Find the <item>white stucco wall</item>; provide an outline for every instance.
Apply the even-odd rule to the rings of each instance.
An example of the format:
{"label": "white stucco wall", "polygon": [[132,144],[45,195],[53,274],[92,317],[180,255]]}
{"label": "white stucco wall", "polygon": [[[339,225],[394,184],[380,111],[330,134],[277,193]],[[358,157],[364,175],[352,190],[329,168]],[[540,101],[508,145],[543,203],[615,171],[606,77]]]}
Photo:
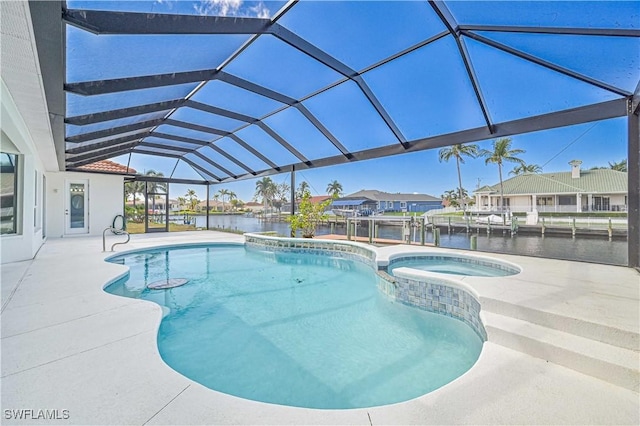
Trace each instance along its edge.
{"label": "white stucco wall", "polygon": [[619,206],[623,206],[627,204],[625,202],[626,194],[613,194],[611,195],[610,196],[610,205],[612,206],[616,205]]}
{"label": "white stucco wall", "polygon": [[[18,164],[18,178],[17,234],[5,234],[0,237],[0,245],[1,263],[32,259],[44,242],[42,232],[42,176],[44,169],[39,157],[30,133],[8,89],[2,80],[0,97],[1,103],[1,136],[0,143],[2,151],[19,155]],[[34,209],[36,202],[36,180],[37,178],[38,206]],[[34,226],[34,213],[36,217]]]}
{"label": "white stucco wall", "polygon": [[[46,174],[47,180],[47,237],[52,238],[68,237],[78,235],[101,235],[104,229],[112,224],[115,215],[122,215],[124,210],[123,202],[124,198],[124,180],[122,176],[91,173],[65,172],[49,172]],[[88,233],[69,235],[65,234],[65,218],[66,201],[65,197],[66,187],[65,182],[70,180],[88,180],[88,222],[89,226]]]}
{"label": "white stucco wall", "polygon": [[[509,196],[504,198],[509,198],[510,202],[510,211],[516,212],[531,211],[532,207],[531,204],[531,196],[527,195],[523,196],[521,195],[519,196]],[[498,204],[499,202],[499,197],[495,203]]]}

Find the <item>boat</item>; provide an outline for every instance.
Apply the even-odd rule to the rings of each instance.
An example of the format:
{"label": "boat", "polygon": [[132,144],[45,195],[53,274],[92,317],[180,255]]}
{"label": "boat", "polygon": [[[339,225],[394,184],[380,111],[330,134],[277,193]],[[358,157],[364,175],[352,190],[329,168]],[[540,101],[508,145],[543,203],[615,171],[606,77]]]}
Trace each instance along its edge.
{"label": "boat", "polygon": [[492,215],[477,218],[476,221],[477,224],[505,225],[510,225],[512,221],[508,219],[504,222],[502,217],[494,214],[490,214]]}
{"label": "boat", "polygon": [[332,211],[336,216],[343,217],[355,217],[359,216],[359,214],[358,210],[348,209],[332,209]]}

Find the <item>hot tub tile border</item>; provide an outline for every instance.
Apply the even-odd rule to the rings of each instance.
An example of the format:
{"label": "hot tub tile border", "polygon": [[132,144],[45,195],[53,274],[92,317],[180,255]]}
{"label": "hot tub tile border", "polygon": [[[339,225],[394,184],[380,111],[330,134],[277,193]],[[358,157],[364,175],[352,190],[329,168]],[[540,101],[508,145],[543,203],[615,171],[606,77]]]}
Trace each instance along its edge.
{"label": "hot tub tile border", "polygon": [[500,262],[476,258],[470,258],[459,256],[451,256],[445,255],[431,254],[429,255],[403,255],[390,259],[387,265],[382,265],[378,268],[387,272],[394,264],[402,262],[409,261],[441,260],[455,261],[459,263],[476,265],[486,267],[493,268],[513,274],[519,274],[521,271],[510,265],[504,264]]}

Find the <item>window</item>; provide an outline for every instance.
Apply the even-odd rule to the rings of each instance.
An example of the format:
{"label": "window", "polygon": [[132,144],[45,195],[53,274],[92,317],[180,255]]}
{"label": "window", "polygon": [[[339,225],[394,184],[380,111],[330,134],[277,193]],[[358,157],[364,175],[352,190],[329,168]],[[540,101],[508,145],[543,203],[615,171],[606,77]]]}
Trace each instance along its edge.
{"label": "window", "polygon": [[14,154],[0,153],[0,234],[13,234],[17,233],[17,229],[18,183],[18,156]]}
{"label": "window", "polygon": [[402,209],[406,209],[407,207],[407,202],[400,202],[400,208]]}
{"label": "window", "polygon": [[576,203],[576,197],[572,196],[559,196],[558,199],[558,204],[561,205],[575,205]]}
{"label": "window", "polygon": [[553,197],[538,197],[536,203],[538,206],[553,205]]}
{"label": "window", "polygon": [[33,220],[33,224],[35,229],[39,229],[38,218],[38,173],[36,170],[34,173],[35,176],[34,181],[34,205],[33,214],[34,212]]}

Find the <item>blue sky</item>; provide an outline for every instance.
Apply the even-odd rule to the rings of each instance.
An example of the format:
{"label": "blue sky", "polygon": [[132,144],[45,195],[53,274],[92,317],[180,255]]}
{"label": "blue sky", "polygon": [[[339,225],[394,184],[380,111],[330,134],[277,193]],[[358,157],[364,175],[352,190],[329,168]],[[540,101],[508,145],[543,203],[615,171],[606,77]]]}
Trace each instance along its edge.
{"label": "blue sky", "polygon": [[[424,193],[440,197],[446,190],[457,188],[457,174],[454,162],[442,163],[438,161],[438,149],[421,152],[316,169],[303,170],[296,173],[296,185],[303,180],[309,183],[314,195],[324,194],[328,183],[336,179],[343,185],[345,195],[363,189],[376,189],[388,192]],[[583,160],[582,168],[606,166],[608,162],[616,162],[626,158],[627,120],[622,118],[515,136],[512,137],[513,147],[527,150],[520,157],[529,164],[545,165],[543,172],[570,171],[569,161],[576,159]],[[467,159],[461,170],[464,188],[474,190],[480,178],[480,186],[498,183],[498,171],[495,165],[485,165],[484,159]],[[211,186],[211,194],[223,188],[233,191],[244,201],[250,201],[255,193],[256,178],[244,181]],[[171,197],[183,196],[189,188],[195,189],[201,199],[205,199],[205,188],[196,186],[172,184],[170,193]],[[270,176],[277,183],[290,183],[290,173]],[[490,148],[491,140],[477,143],[482,148]],[[507,165],[506,172],[512,169],[513,165]]]}
{"label": "blue sky", "polygon": [[[450,35],[361,75],[406,138],[411,140],[482,126],[484,121],[454,39]],[[426,2],[318,2],[304,1],[295,5],[278,23],[359,72],[378,61],[443,31],[444,27]],[[67,82],[74,82],[214,68],[249,38],[245,35],[183,36],[97,36],[73,27],[67,27]],[[465,37],[465,42],[493,122],[502,122],[614,99],[620,96],[529,62]],[[640,41],[636,38],[478,32],[483,36],[633,93],[640,76]],[[297,172],[296,181],[308,181],[314,193],[323,194],[329,181],[339,180],[346,194],[362,189],[377,189],[390,192],[419,192],[437,196],[457,186],[456,165],[438,162],[438,149],[388,158]],[[637,28],[640,21],[640,2],[466,2],[454,1],[446,3],[457,20],[464,24]],[[569,170],[568,161],[582,159],[584,169],[626,159],[626,119],[616,119],[512,137],[514,147],[527,150],[521,157],[527,162],[544,166],[544,172]],[[297,100],[340,80],[343,76],[272,36],[262,36],[223,70]],[[207,82],[191,99],[257,118],[273,112],[264,122],[311,160],[339,154],[338,150],[295,109],[220,81]],[[355,151],[398,143],[354,81],[348,81],[301,102],[348,150]],[[164,0],[145,2],[68,1],[71,8],[237,16],[269,17],[282,7],[284,2],[228,0],[181,1]],[[183,85],[88,97],[67,94],[68,116],[185,97],[196,84]],[[235,133],[279,165],[291,164],[299,160],[253,124]],[[185,162],[134,154],[130,166],[141,172],[151,169],[181,178],[202,179]],[[496,165],[485,166],[483,159],[468,159],[462,170],[464,187],[470,190],[498,181]],[[245,124],[238,121],[182,107],[170,117],[232,132]],[[261,160],[252,156],[227,137],[214,143],[258,171],[269,167]],[[213,191],[223,188],[233,191],[246,202],[254,196],[255,180],[211,186]],[[157,131],[174,135],[212,141],[212,134],[163,125]],[[128,117],[117,122],[67,127],[68,136],[132,122]],[[207,147],[199,151],[233,173],[243,173],[241,168]],[[175,185],[171,197],[183,195],[188,187]],[[289,174],[271,176],[275,182],[289,182]],[[192,187],[204,199],[204,187]],[[481,148],[489,148],[490,141],[478,142]],[[126,164],[128,155],[113,160]],[[189,157],[198,164],[205,165],[200,158]],[[163,139],[155,138],[149,142],[163,143]]]}

